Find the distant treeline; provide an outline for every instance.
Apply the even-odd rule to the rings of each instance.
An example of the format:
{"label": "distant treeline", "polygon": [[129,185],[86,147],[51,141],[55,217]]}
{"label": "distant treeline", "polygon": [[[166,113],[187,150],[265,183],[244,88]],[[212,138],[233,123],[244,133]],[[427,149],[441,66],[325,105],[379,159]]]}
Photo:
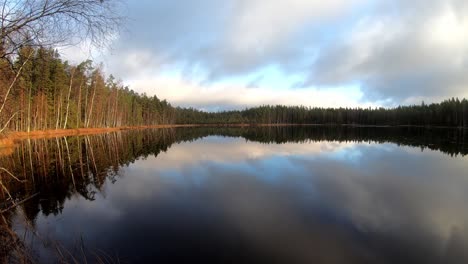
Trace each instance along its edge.
{"label": "distant treeline", "polygon": [[468,127],[468,100],[464,99],[453,98],[440,103],[426,104],[407,106],[401,106],[394,108],[322,108],[298,106],[284,106],[280,105],[274,106],[269,105],[251,108],[240,111],[229,111],[213,113],[205,112],[194,109],[177,109],[177,123],[184,124],[200,123],[207,124],[237,123],[260,124],[347,124],[381,126],[394,126],[398,125],[427,126]]}
{"label": "distant treeline", "polygon": [[0,131],[25,131],[57,129],[131,126],[166,124],[332,124],[382,125],[389,126],[398,125],[468,127],[468,100],[453,98],[440,103],[403,106],[392,108],[315,108],[300,106],[261,106],[238,111],[206,112],[190,108],[173,107],[165,100],[161,100],[156,96],[149,96],[135,92],[110,75],[106,77],[101,67],[97,67],[89,60],[76,65],[71,64],[61,59],[57,51],[52,49],[25,47],[20,48],[14,61],[0,59]]}

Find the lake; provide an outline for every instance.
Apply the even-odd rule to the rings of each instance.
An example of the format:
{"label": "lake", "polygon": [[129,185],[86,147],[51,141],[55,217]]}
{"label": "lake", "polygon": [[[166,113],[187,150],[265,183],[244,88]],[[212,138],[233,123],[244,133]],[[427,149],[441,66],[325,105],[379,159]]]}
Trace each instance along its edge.
{"label": "lake", "polygon": [[26,182],[3,181],[17,201],[36,195],[5,215],[14,231],[21,237],[35,259],[43,263],[55,262],[61,259],[105,263],[393,263],[468,263],[468,155],[468,131],[454,129],[335,127],[309,126],[305,127],[215,128],[208,127],[129,131],[87,136],[24,140],[10,153],[0,156],[1,165]]}

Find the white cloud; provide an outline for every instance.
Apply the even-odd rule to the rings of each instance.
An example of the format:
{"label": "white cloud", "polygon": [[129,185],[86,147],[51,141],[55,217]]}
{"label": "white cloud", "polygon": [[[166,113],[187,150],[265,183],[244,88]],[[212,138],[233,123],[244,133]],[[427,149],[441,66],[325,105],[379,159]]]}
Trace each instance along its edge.
{"label": "white cloud", "polygon": [[[129,19],[127,31],[115,43],[112,55],[96,56],[104,60],[107,70],[131,85],[134,90],[155,94],[177,104],[205,107],[242,106],[266,103],[271,104],[297,104],[323,106],[350,106],[369,101],[376,105],[384,101],[398,104],[436,101],[454,96],[467,97],[468,91],[468,2],[461,0],[398,0],[394,1],[378,0],[332,0],[328,1],[308,0],[197,0],[191,1],[144,0],[127,3]],[[285,76],[302,76],[305,88],[301,90],[284,87],[277,90],[262,84],[256,89],[247,89],[254,73],[269,67],[275,67]],[[278,77],[265,75],[261,79],[273,79]],[[235,77],[244,82],[228,82]],[[78,52],[65,52],[75,58]],[[182,73],[175,77],[172,72]],[[361,94],[356,90],[360,84]]]}
{"label": "white cloud", "polygon": [[237,85],[226,83],[200,84],[199,82],[186,80],[178,76],[169,76],[161,75],[146,79],[138,79],[130,82],[130,86],[149,95],[156,95],[160,98],[164,98],[175,105],[182,106],[191,106],[213,110],[219,105],[221,109],[232,108],[238,109],[248,106],[254,106],[267,104],[274,105],[280,104],[287,105],[298,105],[324,107],[329,106],[333,106],[354,107],[359,105],[374,106],[372,103],[364,104],[360,102],[362,95],[357,89],[351,91],[347,88],[341,89],[323,89],[309,88],[289,90],[290,89],[271,89],[267,87],[248,88],[247,86],[237,84]]}
{"label": "white cloud", "polygon": [[328,1],[306,0],[243,0],[238,2],[237,7],[230,24],[227,29],[225,35],[229,43],[228,46],[233,49],[233,52],[242,54],[255,52],[260,53],[268,53],[269,51],[277,49],[289,42],[292,34],[296,33],[313,22],[318,23],[340,14],[357,2],[356,0],[332,0]]}
{"label": "white cloud", "polygon": [[[392,98],[400,102],[412,102],[415,98],[432,100],[447,97],[468,95],[467,91],[468,79],[466,74],[468,57],[468,8],[457,10],[454,1],[442,1],[432,0],[411,2],[403,1],[397,1],[390,5],[382,0],[374,12],[362,17],[346,34],[342,35],[337,43],[324,49],[315,63],[307,84],[323,83],[330,85],[336,85],[356,81],[361,82],[365,95],[376,99]],[[386,10],[378,9],[385,6]]]}

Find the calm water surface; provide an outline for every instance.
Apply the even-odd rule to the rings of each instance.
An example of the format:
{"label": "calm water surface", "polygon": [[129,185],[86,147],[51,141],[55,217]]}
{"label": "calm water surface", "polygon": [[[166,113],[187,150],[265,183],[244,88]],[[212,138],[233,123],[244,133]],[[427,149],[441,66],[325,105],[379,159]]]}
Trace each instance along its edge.
{"label": "calm water surface", "polygon": [[[468,156],[467,131],[449,130],[296,127],[247,129],[203,128],[132,131],[90,136],[24,141],[11,155],[0,158],[9,169],[29,180],[26,184],[11,184],[12,193],[19,199],[35,193],[39,194],[8,215],[14,229],[26,238],[36,257],[43,263],[57,261],[56,244],[82,259],[84,255],[91,260],[96,254],[125,263],[351,263],[468,263]],[[41,235],[41,239],[31,235],[31,228]],[[25,228],[25,217],[32,226]]]}

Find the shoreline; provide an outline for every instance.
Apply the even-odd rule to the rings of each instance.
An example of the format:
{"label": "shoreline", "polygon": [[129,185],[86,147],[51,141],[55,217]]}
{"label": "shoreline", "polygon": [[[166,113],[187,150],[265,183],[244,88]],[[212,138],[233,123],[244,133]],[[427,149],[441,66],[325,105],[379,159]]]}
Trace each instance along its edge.
{"label": "shoreline", "polygon": [[128,130],[134,130],[156,128],[165,128],[186,127],[199,126],[197,125],[153,125],[149,126],[123,126],[119,127],[97,128],[88,128],[66,129],[37,130],[28,132],[23,131],[13,132],[6,133],[5,135],[0,135],[0,147],[13,143],[18,140],[31,139],[50,138],[68,136],[90,135],[97,134]]}
{"label": "shoreline", "polygon": [[394,126],[388,125],[369,125],[347,124],[289,124],[285,123],[281,124],[255,124],[242,123],[238,124],[175,124],[159,125],[137,126],[127,126],[103,128],[89,128],[46,130],[37,130],[29,132],[11,132],[4,135],[0,135],[0,148],[14,146],[17,141],[28,139],[53,138],[55,137],[70,136],[89,135],[128,130],[155,129],[169,128],[188,127],[274,127],[297,126],[339,126],[358,127],[381,128],[410,127],[432,129],[468,129],[461,127],[427,126],[401,125]]}

